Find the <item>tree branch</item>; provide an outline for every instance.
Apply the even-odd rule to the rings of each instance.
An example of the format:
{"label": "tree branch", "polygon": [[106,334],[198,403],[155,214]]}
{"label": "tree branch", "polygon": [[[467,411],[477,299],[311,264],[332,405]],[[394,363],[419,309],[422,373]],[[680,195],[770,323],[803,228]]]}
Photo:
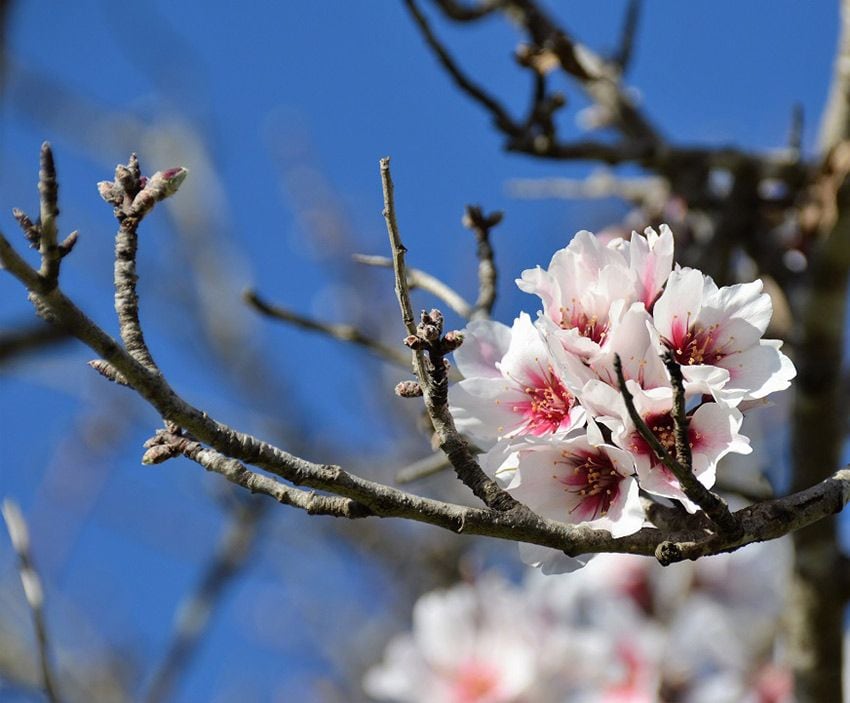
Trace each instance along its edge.
{"label": "tree branch", "polygon": [[464,226],[471,230],[475,236],[477,245],[479,292],[478,297],[470,315],[470,319],[487,319],[491,316],[497,293],[497,271],[494,261],[494,254],[490,239],[490,233],[493,227],[497,226],[503,218],[503,213],[498,211],[485,215],[479,206],[467,205],[463,219]]}
{"label": "tree branch", "polygon": [[328,323],[318,321],[298,314],[280,306],[271,304],[263,299],[253,290],[249,289],[243,292],[243,300],[264,315],[293,325],[300,328],[321,333],[338,340],[352,343],[368,350],[384,360],[406,369],[410,369],[410,361],[409,356],[400,350],[380,342],[365,334],[353,325]]}
{"label": "tree branch", "polygon": [[[236,483],[309,511],[356,517],[367,515],[404,518],[454,531],[527,542],[560,550],[572,555],[595,552],[618,552],[654,555],[664,563],[732,550],[751,542],[775,538],[839,512],[850,498],[850,470],[845,469],[807,489],[781,499],[748,507],[733,514],[743,531],[735,537],[721,532],[710,536],[699,522],[695,527],[671,532],[646,527],[627,537],[614,538],[606,531],[568,525],[539,517],[500,490],[482,472],[465,442],[458,436],[447,410],[443,355],[460,343],[455,333],[442,336],[442,318],[436,310],[424,315],[406,341],[420,359],[426,405],[442,444],[457,473],[474,485],[473,492],[491,508],[474,508],[426,498],[359,477],[333,465],[313,463],[222,424],[178,396],[161,374],[142,363],[87,317],[59,288],[47,285],[45,278],[29,266],[0,234],[0,264],[27,288],[39,314],[50,318],[94,350],[108,364],[169,423],[167,432],[188,442],[183,452],[203,465],[209,465]],[[401,307],[409,323],[412,315],[404,272],[404,249],[397,230],[388,161],[383,161],[382,168],[387,226],[397,266],[396,277]],[[294,485],[328,492],[333,496],[315,496],[245,469],[249,463]],[[175,455],[166,442],[150,442],[146,461]],[[329,498],[342,498],[343,502],[324,503]]]}
{"label": "tree branch", "polygon": [[[406,268],[407,284],[409,289],[420,289],[433,295],[447,305],[462,318],[469,320],[473,313],[473,306],[452,288],[436,277],[422,270],[414,268]],[[366,265],[387,268],[393,268],[393,260],[387,257],[372,255],[356,254],[352,257],[356,262]]]}
{"label": "tree branch", "polygon": [[[422,313],[420,325],[414,326],[404,259],[406,249],[401,241],[397,223],[394,201],[394,188],[390,172],[389,157],[379,161],[384,200],[384,212],[392,253],[396,283],[395,288],[404,324],[409,334],[405,342],[413,351],[414,368],[424,398],[425,406],[432,423],[441,448],[453,466],[458,477],[471,491],[489,507],[499,511],[508,511],[521,508],[528,511],[484,473],[466,442],[457,431],[448,408],[448,387],[447,364],[443,356],[458,347],[463,339],[454,332],[442,338],[442,315],[434,309],[430,314]],[[426,363],[425,350],[430,358]]]}
{"label": "tree branch", "polygon": [[834,61],[833,76],[826,105],[823,114],[818,141],[821,155],[825,157],[837,144],[850,138],[850,0],[840,0],[840,34]]}
{"label": "tree branch", "polygon": [[5,499],[0,507],[3,518],[15,552],[18,558],[18,569],[26,600],[30,610],[35,630],[44,693],[51,703],[59,703],[60,697],[57,689],[56,680],[50,661],[50,640],[44,612],[44,591],[42,583],[34,564],[30,550],[29,531],[18,505],[9,499]]}

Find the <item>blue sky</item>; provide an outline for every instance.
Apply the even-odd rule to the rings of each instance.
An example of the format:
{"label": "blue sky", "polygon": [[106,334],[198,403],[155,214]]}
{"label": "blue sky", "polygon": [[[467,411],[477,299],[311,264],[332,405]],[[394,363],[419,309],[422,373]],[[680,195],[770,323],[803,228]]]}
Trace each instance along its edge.
{"label": "blue sky", "polygon": [[[587,164],[541,164],[526,157],[504,154],[487,115],[457,92],[420,40],[399,1],[263,3],[246,8],[233,3],[33,2],[16,4],[10,20],[8,77],[0,102],[0,227],[16,237],[10,208],[36,209],[37,154],[42,140],[52,141],[60,173],[63,230],[81,229],[80,243],[63,270],[63,286],[96,320],[115,332],[111,301],[112,215],[94,188],[136,149],[146,172],[180,164],[192,171],[179,197],[204,212],[161,208],[145,223],[140,259],[142,314],[151,347],[175,386],[189,400],[243,429],[274,437],[276,423],[288,424],[310,443],[311,458],[330,462],[347,455],[366,472],[375,456],[405,461],[427,453],[427,443],[389,416],[413,412],[370,389],[397,376],[352,349],[258,319],[237,300],[242,287],[255,284],[267,297],[324,319],[384,324],[390,337],[402,335],[386,273],[351,271],[346,262],[352,252],[386,253],[377,159],[391,155],[401,229],[412,264],[438,274],[467,295],[474,296],[474,246],[459,222],[465,203],[507,212],[494,238],[503,282],[495,315],[508,322],[527,301],[509,282],[524,268],[543,263],[577,230],[600,228],[625,212],[620,204],[511,200],[504,186],[511,177],[584,176]],[[84,348],[72,346],[0,370],[0,493],[18,499],[32,523],[46,565],[51,612],[61,642],[74,650],[79,622],[94,623],[108,645],[136,650],[150,666],[165,644],[175,606],[195,581],[223,526],[213,478],[182,462],[153,469],[140,467],[141,444],[158,424],[154,413],[88,372]],[[837,3],[778,0],[701,3],[648,0],[628,81],[639,88],[644,108],[664,133],[674,140],[771,148],[783,146],[795,102],[805,108],[804,146],[812,148],[828,85],[837,29]],[[230,595],[177,700],[276,700],[304,689],[327,665],[312,643],[311,633],[336,621],[317,606],[325,601],[367,610],[392,601],[392,587],[342,545],[328,550],[315,519],[287,513],[274,520],[276,531],[298,531],[298,540],[272,538]],[[527,84],[510,57],[518,37],[510,26],[495,18],[476,27],[435,26],[469,70],[515,110],[525,105]],[[233,363],[262,358],[261,385],[279,374],[286,383],[260,406],[200,350],[188,300],[215,294],[203,309],[235,329]],[[595,50],[614,47],[625,2],[554,2],[569,29]],[[0,275],[1,324],[28,319],[31,311],[16,283]],[[194,284],[186,257],[204,263],[207,246],[216,286]],[[566,135],[583,100],[565,81],[571,101],[562,118]],[[0,537],[0,577],[13,578],[8,543]],[[248,628],[245,622],[263,622],[261,606],[276,613],[278,627]],[[187,222],[196,229],[192,244],[180,233]],[[165,128],[173,135],[170,146],[156,139]]]}

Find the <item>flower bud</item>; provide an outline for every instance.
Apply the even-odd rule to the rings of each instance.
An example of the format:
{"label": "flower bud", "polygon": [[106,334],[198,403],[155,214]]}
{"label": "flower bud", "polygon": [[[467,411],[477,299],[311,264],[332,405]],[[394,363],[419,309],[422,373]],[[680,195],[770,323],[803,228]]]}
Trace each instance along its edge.
{"label": "flower bud", "polygon": [[407,398],[421,397],[423,394],[422,390],[418,382],[410,380],[400,382],[396,385],[394,390],[396,395],[400,397]]}

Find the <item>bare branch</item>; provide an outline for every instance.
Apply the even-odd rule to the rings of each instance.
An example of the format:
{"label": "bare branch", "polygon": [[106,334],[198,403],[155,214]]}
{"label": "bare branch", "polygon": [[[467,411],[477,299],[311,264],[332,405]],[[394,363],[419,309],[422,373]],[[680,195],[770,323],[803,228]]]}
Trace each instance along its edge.
{"label": "bare branch", "polygon": [[466,5],[456,0],[437,0],[437,4],[447,17],[457,21],[464,22],[475,21],[490,14],[501,7],[505,4],[505,0],[480,0],[470,5]]}
{"label": "bare branch", "polygon": [[395,479],[397,483],[402,484],[411,483],[431,476],[441,472],[451,466],[450,462],[443,453],[435,453],[412,463],[404,467],[397,472]]}
{"label": "bare branch", "polygon": [[[489,507],[501,511],[509,511],[522,506],[493,480],[484,473],[466,442],[457,431],[448,408],[448,390],[447,363],[442,356],[459,345],[459,338],[442,337],[442,315],[434,309],[429,315],[423,312],[420,324],[414,327],[404,259],[406,249],[401,241],[395,214],[393,187],[388,157],[379,162],[384,198],[384,211],[393,259],[397,294],[404,324],[410,334],[406,342],[413,350],[414,365],[427,410],[442,449],[462,482]],[[429,359],[426,364],[424,350],[428,351]]]}
{"label": "bare branch", "polygon": [[138,239],[137,231],[141,218],[130,214],[133,200],[143,188],[137,155],[132,154],[127,165],[118,167],[113,185],[115,197],[121,198],[122,205],[116,209],[116,217],[120,224],[115,241],[114,287],[115,291],[115,308],[118,318],[121,337],[129,353],[141,363],[152,370],[158,370],[145,341],[140,324],[138,306],[136,262]]}
{"label": "bare branch", "polygon": [[38,227],[40,236],[39,247],[42,260],[40,273],[48,281],[49,285],[56,285],[58,281],[59,269],[61,254],[57,245],[57,226],[56,219],[59,213],[58,204],[58,189],[55,166],[52,151],[48,142],[44,142],[41,148],[38,190],[40,198],[40,215]]}
{"label": "bare branch", "polygon": [[193,657],[208,630],[212,616],[228,587],[246,566],[258,536],[258,524],[265,512],[263,507],[252,504],[238,506],[213,556],[200,579],[197,588],[179,606],[176,614],[172,638],[159,667],[154,674],[145,699],[146,703],[156,703],[169,699],[178,685],[181,675],[186,673]]}
{"label": "bare branch", "polygon": [[832,80],[826,105],[823,114],[818,142],[821,155],[825,157],[838,143],[850,139],[850,0],[841,0],[840,7],[841,21],[839,38],[834,63]]}
{"label": "bare branch", "polygon": [[68,332],[60,328],[35,321],[20,326],[16,328],[0,331],[0,363],[4,363],[17,356],[58,344],[68,340],[70,336]]}
{"label": "bare branch", "polygon": [[418,27],[424,39],[459,88],[469,95],[473,100],[483,106],[492,116],[497,127],[508,135],[519,136],[522,132],[521,126],[515,122],[504,107],[493,97],[466,75],[433,32],[427,19],[421,11],[415,0],[404,0],[405,5]]}
{"label": "bare branch", "polygon": [[[844,469],[818,484],[787,497],[743,509],[733,515],[742,531],[708,533],[698,519],[694,527],[670,532],[646,527],[627,537],[614,538],[606,531],[569,525],[537,516],[500,489],[484,475],[466,443],[458,436],[446,406],[447,382],[443,356],[460,344],[459,336],[451,331],[442,337],[442,317],[437,310],[424,315],[406,341],[421,361],[420,378],[426,405],[443,449],[457,472],[489,508],[473,508],[426,498],[358,477],[334,465],[313,463],[222,424],[178,396],[161,375],[130,354],[79,310],[58,286],[52,287],[16,253],[4,236],[0,235],[0,264],[29,290],[30,297],[39,311],[89,346],[169,423],[167,432],[189,443],[180,451],[199,463],[207,462],[235,483],[313,512],[358,517],[369,515],[404,518],[454,531],[526,542],[557,549],[571,555],[594,552],[623,552],[656,556],[664,563],[737,549],[751,542],[772,539],[839,512],[850,499],[850,470]],[[397,268],[396,279],[401,306],[409,323],[412,317],[404,267],[404,249],[398,233],[387,160],[382,162],[386,220]],[[250,463],[295,485],[325,491],[333,496],[317,496],[246,469]],[[164,447],[145,456],[152,461],[174,455],[167,442],[151,441],[149,451]]]}
{"label": "bare branch", "polygon": [[557,58],[563,70],[576,79],[591,99],[606,109],[611,115],[613,124],[626,138],[654,148],[662,144],[662,140],[649,120],[638,108],[620,84],[617,72],[612,70],[604,60],[584,46],[580,46],[532,0],[510,0],[509,6],[514,10],[536,45],[549,47]]}
{"label": "bare branch", "polygon": [[381,358],[405,369],[410,369],[410,359],[408,355],[398,349],[382,343],[365,334],[353,325],[339,324],[321,322],[298,314],[280,306],[269,303],[260,297],[255,291],[249,289],[243,292],[243,300],[264,315],[293,325],[308,330],[322,333],[338,340],[353,343],[366,349]]}
{"label": "bare branch", "polygon": [[7,498],[3,502],[0,510],[13,546],[18,558],[18,569],[25,595],[33,620],[37,642],[43,689],[50,703],[59,703],[60,699],[56,684],[56,678],[50,662],[50,640],[44,612],[44,588],[34,564],[30,550],[29,531],[18,504]]}
{"label": "bare branch", "polygon": [[490,230],[501,222],[504,213],[498,211],[485,215],[479,206],[467,205],[462,223],[475,234],[477,244],[479,294],[470,317],[472,319],[486,319],[490,317],[497,296],[497,271],[495,266],[493,249],[490,242]]}
{"label": "bare branch", "polygon": [[626,74],[633,55],[636,36],[641,12],[643,7],[642,0],[629,0],[624,19],[618,50],[612,58],[612,62],[617,66],[621,74]]}
{"label": "bare branch", "polygon": [[[406,268],[407,284],[409,289],[418,289],[426,291],[445,303],[455,312],[465,319],[469,319],[473,313],[473,306],[469,303],[459,294],[441,280],[422,270],[413,268]],[[389,257],[356,254],[352,257],[356,262],[366,265],[389,268],[393,268],[393,261]]]}

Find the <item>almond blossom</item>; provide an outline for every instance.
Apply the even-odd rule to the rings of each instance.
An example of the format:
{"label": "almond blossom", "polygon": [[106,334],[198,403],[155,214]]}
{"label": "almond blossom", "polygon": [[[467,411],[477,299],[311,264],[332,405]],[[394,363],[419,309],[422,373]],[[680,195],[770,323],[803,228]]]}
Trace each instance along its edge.
{"label": "almond blossom", "polygon": [[[582,395],[587,405],[611,431],[614,444],[630,452],[634,460],[640,485],[642,489],[655,495],[679,500],[691,513],[699,507],[688,500],[672,472],[659,460],[650,446],[637,430],[628,412],[621,394],[610,386],[599,382],[589,382]],[[691,451],[691,468],[697,479],[709,489],[715,484],[717,463],[730,452],[747,454],[752,451],[748,439],[739,433],[744,418],[738,410],[718,403],[703,403],[688,413],[688,439]],[[638,414],[671,456],[681,462],[676,452],[673,413],[673,392],[671,387],[659,387],[646,392],[634,380],[628,380],[626,384]]]}
{"label": "almond blossom", "polygon": [[436,591],[421,597],[414,607],[412,633],[398,636],[388,644],[383,663],[368,672],[363,685],[367,693],[375,698],[406,703],[512,703],[524,700],[544,672],[556,664],[540,651],[541,639],[525,603],[515,588],[500,579],[484,578],[475,585],[461,584],[448,591]]}
{"label": "almond blossom", "polygon": [[[676,477],[657,457],[632,420],[622,396],[616,365],[618,361],[638,414],[660,442],[681,464],[686,458],[676,456],[673,410],[675,394],[663,355],[670,354],[683,371],[691,471],[707,489],[714,485],[719,463],[730,454],[750,454],[750,440],[741,433],[744,415],[773,392],[787,388],[796,372],[791,361],[780,350],[780,341],[762,339],[773,310],[760,281],[720,287],[698,270],[673,267],[673,233],[665,227],[604,242],[585,230],[577,233],[568,246],[555,253],[547,269],[526,269],[517,283],[521,290],[538,295],[543,307],[536,322],[522,312],[510,328],[495,322],[470,322],[455,360],[465,379],[449,390],[450,405],[458,427],[483,449],[482,466],[514,496],[542,516],[570,524],[609,531],[615,538],[635,533],[646,522],[637,493],[678,501],[691,513],[699,508],[686,497]],[[535,545],[520,545],[521,559],[549,574],[577,569],[589,560]]]}
{"label": "almond blossom", "polygon": [[718,288],[711,278],[697,270],[684,268],[671,273],[664,291],[653,309],[653,320],[661,345],[671,350],[683,373],[689,391],[711,394],[719,401],[735,406],[742,401],[762,398],[771,393],[788,388],[796,372],[789,358],[779,351],[782,342],[761,339],[773,314],[769,296],[762,292],[762,283],[757,281]]}
{"label": "almond blossom", "polygon": [[605,443],[599,428],[591,421],[584,435],[564,439],[558,438],[542,439],[528,438],[495,447],[482,459],[483,467],[507,486],[506,490],[541,516],[572,524],[607,530],[616,537],[632,534],[642,527],[644,518],[638,497],[638,486],[633,477],[634,465],[632,456],[626,451]]}
{"label": "almond blossom", "polygon": [[633,302],[641,302],[647,310],[651,308],[671,270],[673,259],[673,237],[668,227],[662,226],[660,235],[649,227],[644,237],[635,233],[630,242],[617,238],[606,245],[588,231],[579,231],[568,246],[556,252],[546,271],[538,267],[524,271],[516,283],[521,290],[538,295],[543,303],[543,316],[551,320],[561,331],[559,336],[566,349],[588,359],[604,348],[612,322],[611,312],[628,308]]}
{"label": "almond blossom", "polygon": [[562,352],[558,360],[554,358],[528,315],[523,312],[510,328],[496,322],[480,321],[471,323],[464,332],[464,344],[455,353],[455,363],[466,378],[450,389],[449,400],[457,427],[485,446],[490,446],[500,439],[524,435],[541,436],[567,432],[584,424],[585,413],[574,393],[576,373],[586,380],[589,375],[578,362],[569,367],[571,379],[567,378],[563,365],[570,362]]}

